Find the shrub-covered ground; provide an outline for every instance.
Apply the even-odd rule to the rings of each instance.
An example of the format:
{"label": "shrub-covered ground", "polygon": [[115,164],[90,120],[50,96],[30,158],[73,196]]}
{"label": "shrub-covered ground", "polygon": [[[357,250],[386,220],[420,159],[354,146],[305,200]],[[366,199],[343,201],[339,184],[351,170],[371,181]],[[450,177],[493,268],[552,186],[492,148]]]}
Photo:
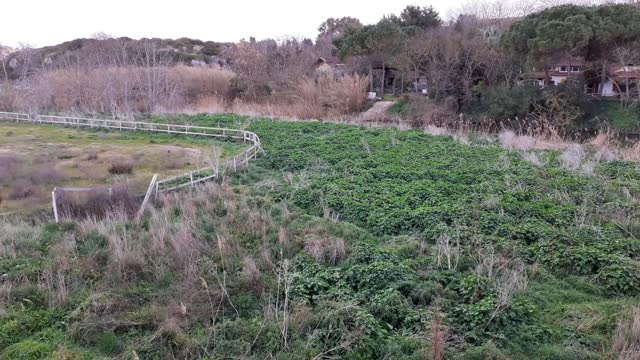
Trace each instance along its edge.
{"label": "shrub-covered ground", "polygon": [[640,129],[640,108],[637,104],[629,106],[629,105],[622,104],[618,101],[602,101],[597,103],[596,111],[596,115],[601,121],[603,120],[609,124],[612,128],[622,130],[636,130]]}
{"label": "shrub-covered ground", "polygon": [[450,138],[427,136],[420,132],[362,128],[334,124],[253,120],[231,116],[195,116],[182,119],[200,125],[247,127],[261,136],[265,152],[246,172],[220,185],[212,184],[163,198],[140,224],[116,214],[107,219],[51,225],[6,219],[0,237],[0,358],[137,358],[422,359],[594,359],[634,356],[640,336],[627,326],[639,299],[640,172],[636,162],[598,161],[581,148],[558,152],[506,151],[486,140],[469,139],[466,146]]}

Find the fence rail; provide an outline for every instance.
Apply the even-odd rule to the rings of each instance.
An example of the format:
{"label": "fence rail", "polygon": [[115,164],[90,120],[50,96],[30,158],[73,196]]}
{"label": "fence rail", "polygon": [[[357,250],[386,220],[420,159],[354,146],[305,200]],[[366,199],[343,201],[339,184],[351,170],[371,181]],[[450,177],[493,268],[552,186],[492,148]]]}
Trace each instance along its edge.
{"label": "fence rail", "polygon": [[175,176],[159,180],[155,184],[156,193],[168,192],[191,186],[207,181],[220,178],[225,173],[234,173],[243,168],[262,151],[260,140],[257,134],[244,130],[163,123],[153,123],[121,120],[101,119],[61,116],[37,115],[22,113],[0,112],[0,120],[12,120],[16,122],[25,122],[37,124],[49,124],[76,127],[137,131],[144,131],[184,135],[220,138],[252,143],[250,147],[242,153],[222,163],[191,171]]}

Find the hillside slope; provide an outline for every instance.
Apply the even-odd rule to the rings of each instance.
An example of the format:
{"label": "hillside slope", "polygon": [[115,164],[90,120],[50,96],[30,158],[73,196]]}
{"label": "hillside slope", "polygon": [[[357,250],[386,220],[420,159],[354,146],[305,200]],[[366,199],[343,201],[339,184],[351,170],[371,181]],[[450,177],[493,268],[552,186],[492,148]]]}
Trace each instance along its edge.
{"label": "hillside slope", "polygon": [[143,39],[137,40],[125,37],[119,38],[89,39],[77,39],[52,46],[14,51],[7,56],[5,60],[8,70],[9,79],[15,79],[23,74],[34,73],[43,68],[50,69],[64,67],[70,65],[92,68],[113,65],[118,66],[133,65],[169,65],[181,63],[191,65],[215,65],[221,67],[226,67],[226,61],[220,56],[226,44],[187,38],[174,39]]}

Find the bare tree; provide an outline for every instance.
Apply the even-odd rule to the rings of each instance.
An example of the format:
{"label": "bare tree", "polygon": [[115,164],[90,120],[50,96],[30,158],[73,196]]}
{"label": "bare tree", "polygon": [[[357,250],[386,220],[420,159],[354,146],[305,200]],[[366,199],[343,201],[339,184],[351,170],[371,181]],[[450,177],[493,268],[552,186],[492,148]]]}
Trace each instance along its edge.
{"label": "bare tree", "polygon": [[633,84],[629,81],[632,76],[635,80],[635,84],[637,93],[640,101],[640,90],[638,82],[640,77],[640,71],[637,66],[632,66],[639,63],[640,63],[640,50],[637,49],[640,44],[632,44],[628,45],[620,45],[615,48],[613,52],[613,58],[614,56],[616,66],[624,79],[625,90],[623,94],[621,94],[621,101],[624,103],[629,101],[631,97],[630,88]]}
{"label": "bare tree", "polygon": [[8,73],[6,67],[6,58],[8,54],[8,49],[2,46],[1,42],[0,45],[0,60],[4,77],[5,82],[9,80],[8,75]]}

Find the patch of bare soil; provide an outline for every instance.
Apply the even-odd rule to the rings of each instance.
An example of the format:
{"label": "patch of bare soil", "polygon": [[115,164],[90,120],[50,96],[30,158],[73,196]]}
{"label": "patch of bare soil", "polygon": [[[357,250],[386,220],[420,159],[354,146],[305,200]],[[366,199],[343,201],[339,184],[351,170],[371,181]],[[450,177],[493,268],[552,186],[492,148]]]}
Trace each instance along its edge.
{"label": "patch of bare soil", "polygon": [[374,104],[370,109],[364,112],[359,115],[358,120],[363,121],[377,121],[387,116],[387,113],[390,107],[394,105],[395,101],[379,101]]}

